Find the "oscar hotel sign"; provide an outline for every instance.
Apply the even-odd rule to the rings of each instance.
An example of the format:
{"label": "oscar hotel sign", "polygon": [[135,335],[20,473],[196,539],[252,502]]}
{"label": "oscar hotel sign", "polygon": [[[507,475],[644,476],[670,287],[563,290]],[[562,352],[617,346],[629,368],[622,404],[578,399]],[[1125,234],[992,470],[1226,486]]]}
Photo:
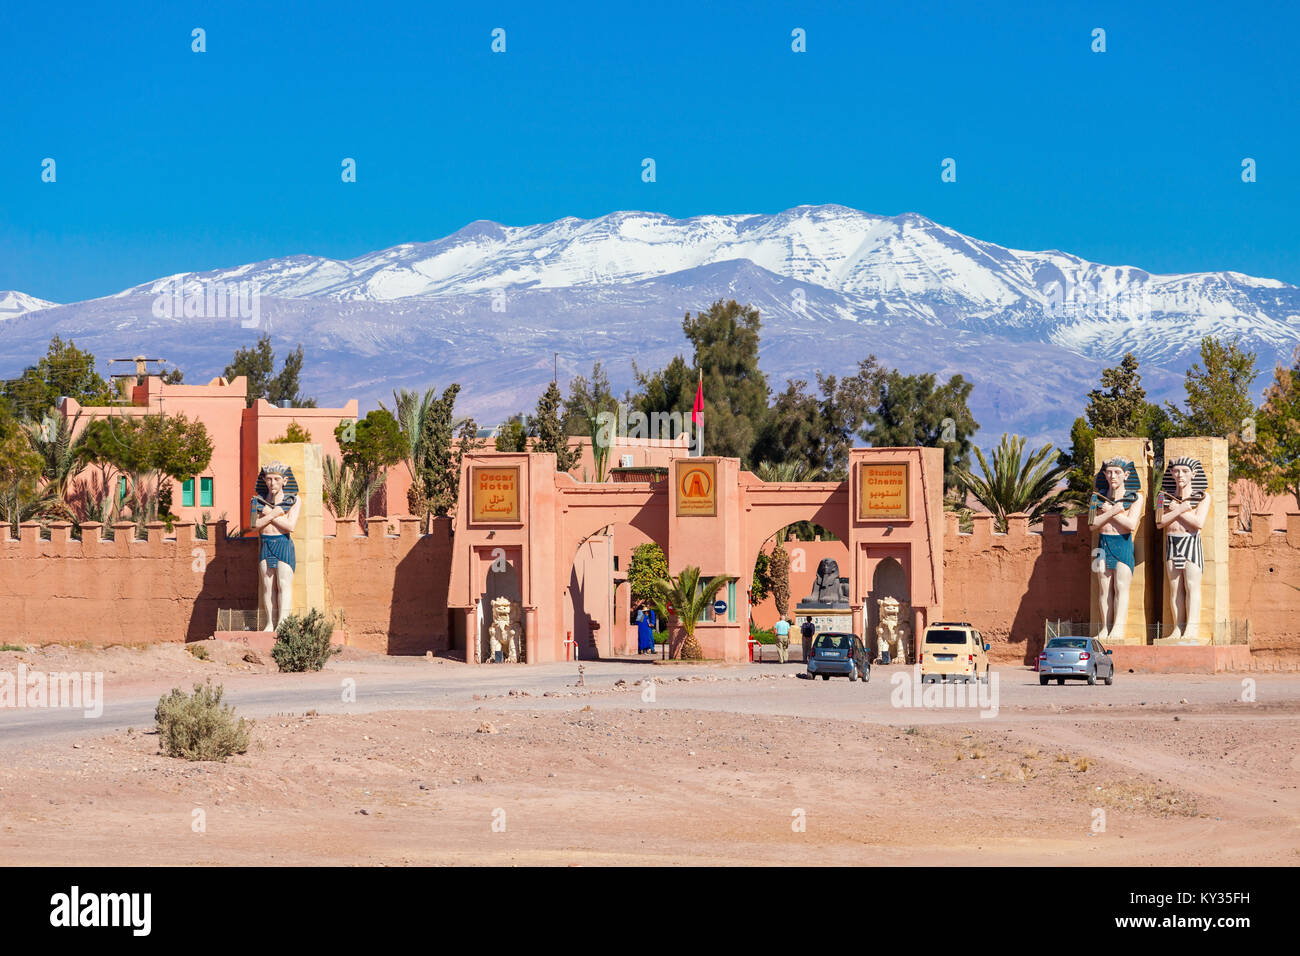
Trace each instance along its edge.
{"label": "oscar hotel sign", "polygon": [[500,467],[473,466],[470,470],[471,494],[471,521],[478,523],[517,523],[521,521],[520,502],[520,467],[516,465]]}
{"label": "oscar hotel sign", "polygon": [[858,519],[863,520],[879,518],[910,519],[910,481],[909,466],[908,462],[886,463],[875,463],[861,462],[858,467],[857,491],[858,495]]}

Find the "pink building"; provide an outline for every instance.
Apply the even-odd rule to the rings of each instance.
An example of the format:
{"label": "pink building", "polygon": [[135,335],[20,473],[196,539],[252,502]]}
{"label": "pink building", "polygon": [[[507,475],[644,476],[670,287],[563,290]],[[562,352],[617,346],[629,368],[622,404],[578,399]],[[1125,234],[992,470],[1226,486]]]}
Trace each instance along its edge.
{"label": "pink building", "polygon": [[[357,419],[358,405],[354,399],[341,408],[278,408],[260,399],[250,408],[246,408],[247,380],[242,376],[230,381],[218,377],[203,385],[165,384],[158,375],[141,376],[130,388],[130,404],[107,406],[82,406],[74,399],[64,399],[58,410],[72,423],[74,437],[96,419],[109,420],[160,414],[181,415],[204,423],[213,446],[212,460],[203,472],[181,481],[172,481],[172,511],[182,521],[200,522],[205,512],[214,520],[225,516],[232,530],[247,523],[247,504],[255,490],[258,445],[284,435],[292,421],[307,431],[326,455],[341,456],[333,431],[342,420]],[[98,497],[105,490],[98,487],[99,468],[91,466],[79,473],[72,482],[74,507],[84,510],[89,497]],[[326,533],[333,533],[334,521],[326,512]]]}

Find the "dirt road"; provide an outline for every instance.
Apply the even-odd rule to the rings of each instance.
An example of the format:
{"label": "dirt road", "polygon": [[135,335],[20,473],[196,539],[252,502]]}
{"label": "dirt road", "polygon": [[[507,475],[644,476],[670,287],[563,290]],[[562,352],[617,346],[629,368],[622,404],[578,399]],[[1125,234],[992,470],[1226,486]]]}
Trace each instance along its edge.
{"label": "dirt road", "polygon": [[[155,651],[45,652],[21,655],[28,667],[106,665],[104,718],[92,720],[57,710],[0,710],[0,861],[13,864],[566,864],[965,863],[1294,865],[1300,861],[1300,678],[1260,674],[1244,702],[1242,678],[1120,675],[1114,687],[1039,687],[1035,674],[1015,668],[998,671],[996,716],[980,717],[980,707],[902,707],[907,692],[878,667],[869,685],[794,679],[795,667],[657,667],[648,663],[587,665],[582,688],[572,665],[516,668],[380,659],[336,660],[317,676],[238,671],[238,662],[196,662]],[[160,756],[150,717],[159,692],[207,674],[224,684],[240,711],[256,718],[250,751],[223,764],[190,764]],[[355,680],[356,703],[344,702],[340,687]],[[0,671],[13,669],[17,657],[0,654]]]}

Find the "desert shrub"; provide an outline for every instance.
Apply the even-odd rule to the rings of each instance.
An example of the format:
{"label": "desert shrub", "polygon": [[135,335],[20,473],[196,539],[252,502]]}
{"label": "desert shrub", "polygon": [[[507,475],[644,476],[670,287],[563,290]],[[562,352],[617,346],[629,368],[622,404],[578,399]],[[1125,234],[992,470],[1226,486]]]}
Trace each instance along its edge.
{"label": "desert shrub", "polygon": [[249,724],[245,719],[236,717],[230,705],[221,703],[223,689],[220,684],[214,688],[210,680],[204,685],[194,684],[194,695],[187,695],[177,687],[160,699],[154,715],[160,739],[160,748],[169,756],[192,760],[225,761],[231,754],[247,752],[249,742]]}
{"label": "desert shrub", "polygon": [[277,629],[277,637],[271,653],[273,658],[281,671],[290,672],[319,671],[338,649],[329,646],[334,624],[319,609],[313,608],[305,615],[290,615],[281,621]]}
{"label": "desert shrub", "polygon": [[198,660],[205,661],[209,660],[209,653],[207,649],[204,645],[196,643],[186,645],[187,651]]}
{"label": "desert shrub", "polygon": [[25,652],[26,648],[25,646],[8,643],[0,645],[0,652],[10,651]]}

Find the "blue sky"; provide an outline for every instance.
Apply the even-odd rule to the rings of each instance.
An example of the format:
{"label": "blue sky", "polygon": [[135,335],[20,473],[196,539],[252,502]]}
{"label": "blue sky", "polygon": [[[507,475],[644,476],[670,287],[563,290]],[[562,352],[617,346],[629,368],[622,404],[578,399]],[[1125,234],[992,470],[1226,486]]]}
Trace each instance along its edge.
{"label": "blue sky", "polygon": [[[135,4],[0,5],[0,131],[0,286],[63,302],[111,293],[155,277],[301,252],[346,258],[399,243],[438,238],[480,217],[516,225],[634,208],[675,215],[776,211],[804,203],[835,202],[886,215],[915,211],[976,237],[1018,248],[1059,248],[1097,261],[1171,273],[1228,269],[1300,283],[1300,130],[1294,45],[1300,23],[1295,5],[1252,4],[1238,12],[1201,3],[1107,3],[567,4],[557,13],[534,4],[318,3]],[[358,182],[340,182],[342,158],[357,159]],[[957,159],[957,183],[940,183],[943,158]],[[207,30],[207,53],[190,52],[192,28]],[[1258,182],[1240,181],[1244,157],[1256,159]],[[491,53],[491,30],[506,29],[506,53]],[[657,161],[657,182],[640,181],[644,156]],[[41,162],[56,159],[57,183],[41,183]],[[794,28],[806,30],[807,53],[790,51]],[[1090,50],[1096,27],[1106,29],[1106,53]]]}

